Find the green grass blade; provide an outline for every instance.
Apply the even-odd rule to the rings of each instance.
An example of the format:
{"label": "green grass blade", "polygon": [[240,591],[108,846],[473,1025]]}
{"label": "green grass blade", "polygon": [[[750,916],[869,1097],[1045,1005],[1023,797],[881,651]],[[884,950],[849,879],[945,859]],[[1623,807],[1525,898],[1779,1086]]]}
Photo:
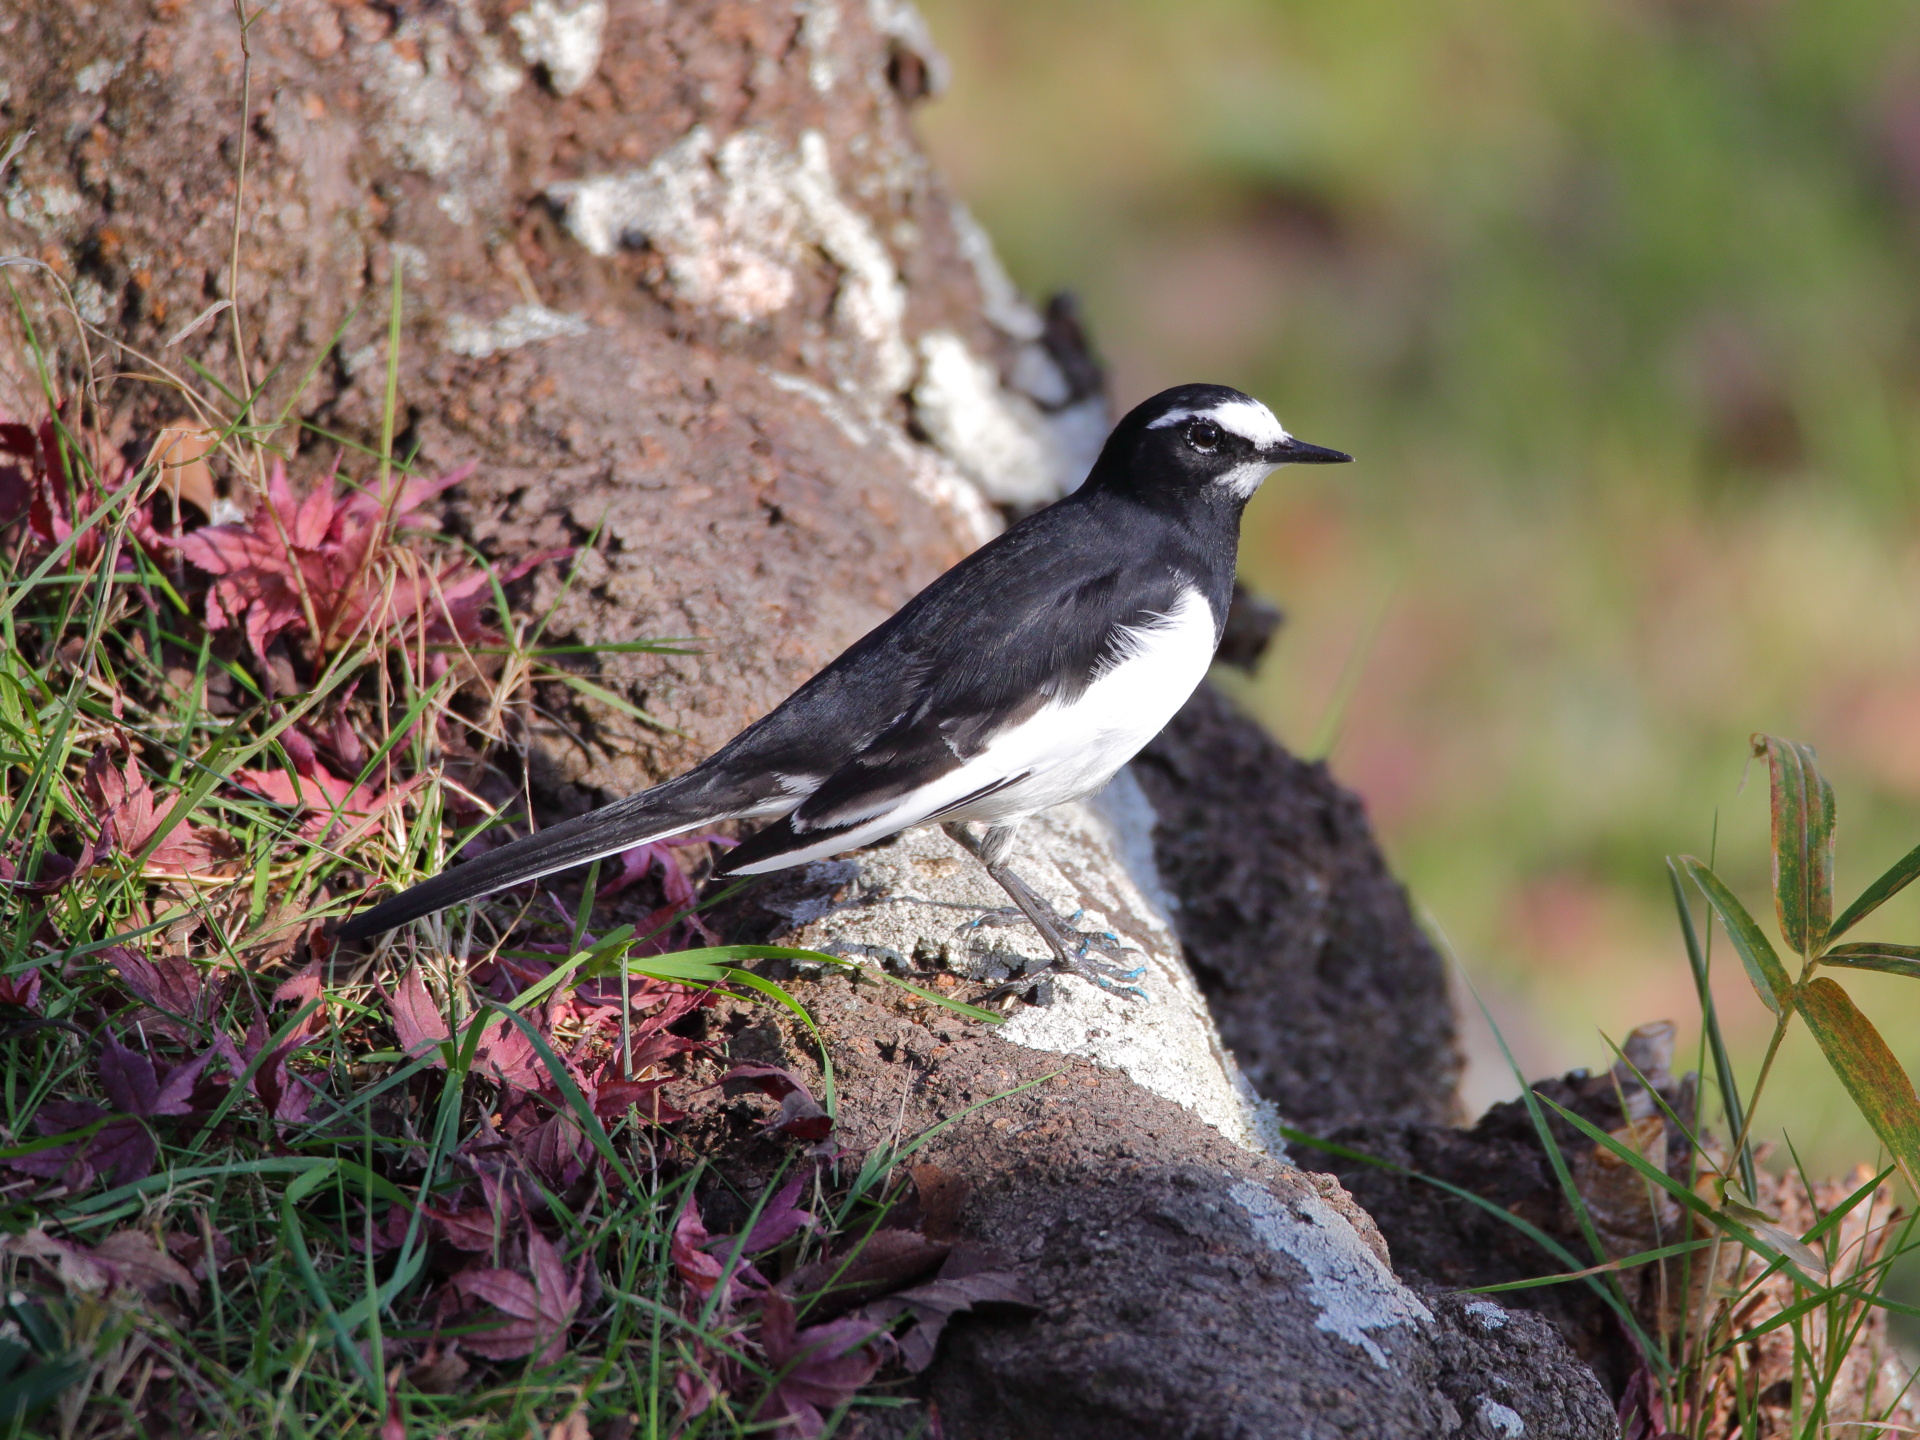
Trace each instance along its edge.
{"label": "green grass blade", "polygon": [[1833,922],[1828,931],[1828,940],[1835,939],[1904,888],[1920,875],[1920,846],[1916,846],[1873,882]]}
{"label": "green grass blade", "polygon": [[[1793,1264],[1788,1255],[1739,1219],[1712,1205],[1687,1186],[1647,1160],[1637,1151],[1571,1110],[1543,1095],[1540,1099],[1585,1136],[1629,1166],[1645,1179],[1667,1192],[1671,1197],[1771,1264]],[[1816,1288],[1825,1288],[1826,1281],[1824,1275],[1807,1278]]]}
{"label": "green grass blade", "polygon": [[1692,856],[1682,856],[1679,862],[1719,916],[1760,999],[1777,1018],[1789,1013],[1792,984],[1771,943],[1745,908],[1713,871]]}
{"label": "green grass blade", "polygon": [[[1729,1134],[1736,1137],[1746,1135],[1743,1105],[1713,999],[1709,967],[1675,858],[1668,857],[1666,867],[1701,1011],[1703,1028],[1715,1070],[1715,1078],[1721,1095]],[[1738,1160],[1743,1185],[1749,1194],[1756,1193],[1757,1183],[1751,1141],[1742,1144]]]}
{"label": "green grass blade", "polygon": [[596,1150],[607,1162],[629,1194],[639,1189],[637,1182],[614,1148],[608,1134],[563,1063],[537,1028],[521,1013],[491,1001],[482,1001],[485,1007],[502,1015],[519,1028],[534,1048],[574,1118]]}
{"label": "green grass blade", "polygon": [[1623,1257],[1583,1269],[1547,1276],[1466,1288],[1462,1293],[1490,1294],[1534,1288],[1584,1279],[1604,1273],[1621,1271],[1710,1247],[1720,1242],[1707,1238],[1683,1242]]}
{"label": "green grass blade", "polygon": [[1865,942],[1836,946],[1820,957],[1820,964],[1845,968],[1874,971],[1920,979],[1920,946],[1899,945],[1876,942]]}

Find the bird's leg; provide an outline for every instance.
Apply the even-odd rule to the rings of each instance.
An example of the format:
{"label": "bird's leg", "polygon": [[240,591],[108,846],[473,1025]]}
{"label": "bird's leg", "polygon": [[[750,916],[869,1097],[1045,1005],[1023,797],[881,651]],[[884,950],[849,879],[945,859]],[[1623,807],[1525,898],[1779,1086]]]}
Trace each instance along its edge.
{"label": "bird's leg", "polygon": [[[1081,932],[1036,893],[1006,864],[1017,826],[989,826],[983,838],[976,838],[964,823],[954,822],[942,826],[949,838],[979,860],[991,878],[1002,887],[1052,951],[1055,967],[1080,976],[1105,990],[1145,999],[1144,992],[1127,982],[1141,978],[1145,966],[1126,962],[1139,960],[1139,953],[1125,946],[1110,932]],[[996,996],[1017,988],[1025,983],[1024,978],[996,991]]]}

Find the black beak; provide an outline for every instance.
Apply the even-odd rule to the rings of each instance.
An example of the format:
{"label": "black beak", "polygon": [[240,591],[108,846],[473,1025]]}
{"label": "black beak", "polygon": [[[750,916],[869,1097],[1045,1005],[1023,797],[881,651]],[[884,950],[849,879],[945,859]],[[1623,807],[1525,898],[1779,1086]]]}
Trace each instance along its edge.
{"label": "black beak", "polygon": [[1308,463],[1319,464],[1350,463],[1353,457],[1342,452],[1309,444],[1289,436],[1280,443],[1266,448],[1263,452],[1263,458],[1274,464]]}

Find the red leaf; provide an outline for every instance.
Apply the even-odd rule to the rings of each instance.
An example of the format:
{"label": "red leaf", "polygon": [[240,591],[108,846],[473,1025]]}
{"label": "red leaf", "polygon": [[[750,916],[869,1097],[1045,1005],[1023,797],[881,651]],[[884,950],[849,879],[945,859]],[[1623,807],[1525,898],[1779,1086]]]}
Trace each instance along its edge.
{"label": "red leaf", "polygon": [[151,960],[125,947],[111,947],[102,954],[115,967],[127,989],[152,1009],[152,1014],[139,1017],[140,1022],[187,1045],[198,1038],[198,1027],[208,1025],[217,1013],[225,986],[225,977],[201,967],[184,956],[169,956]]}
{"label": "red leaf", "polygon": [[156,1245],[151,1235],[136,1229],[118,1230],[93,1248],[49,1235],[37,1228],[0,1241],[0,1250],[37,1260],[53,1269],[64,1287],[73,1292],[97,1293],[117,1285],[153,1295],[167,1285],[177,1285],[197,1301],[199,1286],[188,1270]]}
{"label": "red leaf", "polygon": [[0,978],[0,1004],[13,1005],[38,1014],[40,1008],[39,1001],[42,979],[40,969],[36,968],[22,973]]}
{"label": "red leaf", "polygon": [[899,1342],[902,1362],[909,1371],[917,1374],[931,1364],[939,1336],[949,1318],[984,1303],[1030,1310],[1037,1308],[1030,1291],[1002,1255],[983,1246],[957,1246],[947,1258],[937,1279],[870,1303],[862,1313],[871,1321],[884,1324],[906,1314],[916,1322]]}
{"label": "red leaf", "polygon": [[788,1295],[809,1297],[817,1311],[834,1314],[896,1290],[926,1274],[946,1259],[951,1247],[930,1241],[916,1232],[895,1228],[883,1228],[866,1234],[838,1253],[804,1264],[781,1282]]}
{"label": "red leaf", "polygon": [[158,1101],[159,1086],[153,1063],[149,1057],[124,1047],[109,1033],[102,1042],[102,1054],[99,1067],[102,1085],[111,1103],[122,1113],[143,1116],[153,1114]]}
{"label": "red leaf", "polygon": [[[732,1068],[716,1082],[719,1086],[756,1089],[781,1102],[781,1115],[769,1127],[778,1133],[809,1141],[823,1140],[831,1133],[833,1122],[799,1079],[784,1068],[761,1064],[743,1064]],[[727,1093],[738,1093],[738,1089],[729,1089]]]}
{"label": "red leaf", "polygon": [[110,1171],[113,1184],[122,1185],[144,1178],[152,1173],[157,1156],[157,1148],[151,1134],[139,1119],[129,1116],[111,1121],[94,1136],[86,1152],[86,1162],[96,1170]]}
{"label": "red leaf", "polygon": [[[683,1284],[703,1301],[710,1296],[726,1274],[726,1267],[720,1259],[705,1252],[714,1242],[702,1223],[694,1196],[690,1190],[675,1225],[670,1247],[670,1258]],[[737,1297],[735,1292],[751,1292],[768,1284],[751,1266],[743,1264],[734,1269],[722,1304],[731,1304]]]}
{"label": "red leaf", "polygon": [[[336,494],[331,479],[315,486],[303,499],[295,500],[282,466],[274,467],[266,499],[247,523],[200,528],[178,542],[182,553],[193,565],[218,577],[208,591],[207,622],[214,629],[240,621],[259,656],[281,632],[306,624],[302,590],[320,628],[336,646],[369,626],[390,641],[421,635],[430,640],[480,639],[487,635],[479,617],[492,592],[488,572],[461,560],[433,575],[422,575],[414,565],[393,576],[371,560],[389,543],[387,497],[352,491]],[[390,505],[395,528],[429,524],[420,507],[473,472],[469,465],[436,481],[407,479]],[[528,557],[503,577],[511,579],[563,550]]]}
{"label": "red leaf", "polygon": [[159,871],[191,873],[207,870],[238,857],[240,847],[226,834],[181,820],[160,830],[174,802],[174,796],[156,797],[135,759],[128,757],[123,768],[116,767],[106,750],[90,758],[82,785],[99,810],[102,827],[124,853],[137,854],[160,832],[161,837],[145,862]]}
{"label": "red leaf", "polygon": [[767,1295],[761,1311],[760,1343],[777,1378],[773,1387],[754,1408],[750,1418],[779,1418],[782,1422],[775,1434],[800,1440],[813,1440],[825,1428],[825,1415],[848,1402],[873,1376],[883,1359],[882,1339],[871,1322],[853,1317],[801,1329],[796,1328],[795,1312],[785,1296],[774,1290]]}
{"label": "red leaf", "polygon": [[488,1304],[510,1317],[509,1323],[460,1337],[462,1347],[490,1358],[509,1359],[535,1353],[537,1364],[551,1364],[563,1355],[568,1331],[581,1305],[585,1258],[569,1276],[556,1249],[536,1230],[529,1230],[527,1244],[531,1280],[507,1269],[469,1270],[454,1277],[453,1286],[463,1293]]}
{"label": "red leaf", "polygon": [[433,1224],[440,1238],[457,1249],[474,1253],[487,1253],[494,1249],[502,1237],[497,1217],[487,1206],[477,1206],[457,1211],[445,1211],[425,1206],[422,1212]]}
{"label": "red leaf", "polygon": [[[768,1200],[741,1247],[741,1254],[755,1255],[779,1246],[801,1230],[815,1226],[817,1222],[812,1214],[795,1208],[794,1202],[813,1177],[809,1171],[795,1176],[778,1192]],[[734,1237],[719,1237],[709,1242],[709,1248],[731,1248]]]}
{"label": "red leaf", "polygon": [[445,1068],[445,1060],[436,1053],[439,1045],[451,1040],[452,1033],[427,988],[418,967],[409,970],[387,1001],[401,1050],[410,1057],[417,1059],[431,1055],[435,1068]]}

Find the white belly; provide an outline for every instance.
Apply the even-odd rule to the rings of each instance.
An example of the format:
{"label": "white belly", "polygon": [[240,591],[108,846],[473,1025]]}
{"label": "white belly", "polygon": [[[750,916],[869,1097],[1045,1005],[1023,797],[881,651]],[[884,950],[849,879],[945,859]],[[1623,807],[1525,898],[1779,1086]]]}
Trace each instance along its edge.
{"label": "white belly", "polygon": [[1170,613],[1151,627],[1135,632],[1128,653],[1101,675],[1074,701],[1050,703],[1021,725],[1003,734],[952,777],[951,795],[965,795],[998,778],[1030,771],[1029,777],[942,817],[993,824],[1013,823],[1037,812],[1097,792],[1169,722],[1206,675],[1215,649],[1215,630],[1210,608],[1199,592],[1188,590]]}

